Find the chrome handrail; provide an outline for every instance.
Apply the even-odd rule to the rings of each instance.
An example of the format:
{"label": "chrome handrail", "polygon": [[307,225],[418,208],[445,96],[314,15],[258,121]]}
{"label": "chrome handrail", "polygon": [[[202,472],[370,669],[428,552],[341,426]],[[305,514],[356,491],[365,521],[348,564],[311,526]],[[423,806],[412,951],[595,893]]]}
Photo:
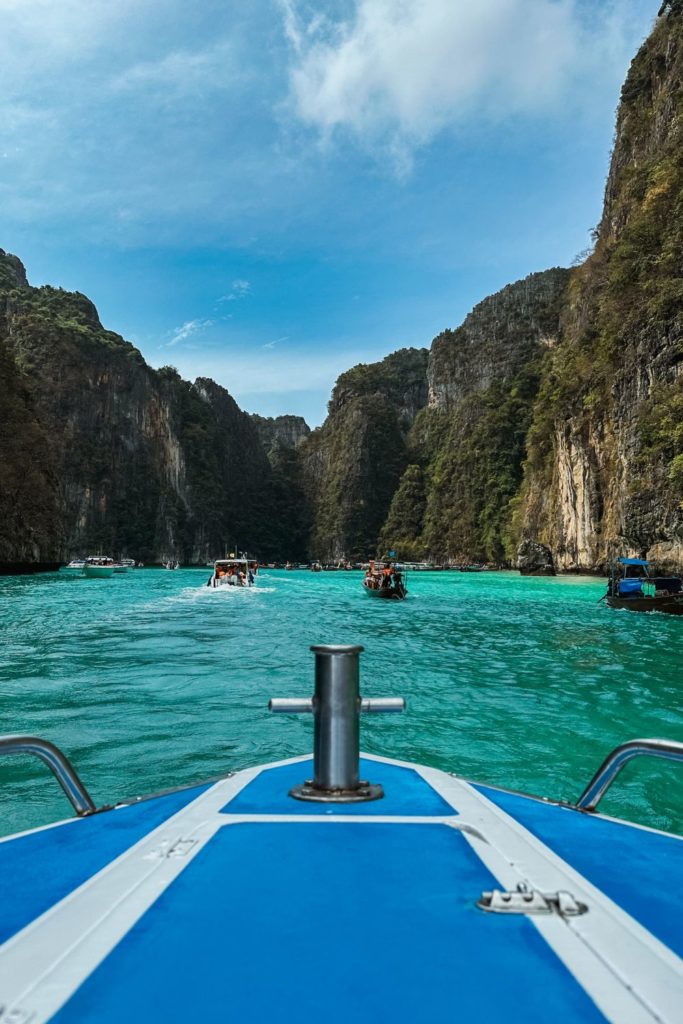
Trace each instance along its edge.
{"label": "chrome handrail", "polygon": [[599,802],[626,763],[635,757],[646,755],[664,758],[683,762],[683,743],[675,741],[655,738],[648,739],[635,739],[622,744],[611,751],[577,801],[575,806],[583,810],[591,811],[595,810]]}
{"label": "chrome handrail", "polygon": [[72,765],[62,751],[50,742],[41,738],[23,735],[0,735],[0,754],[27,754],[37,756],[47,765],[57,780],[78,816],[85,816],[96,812],[96,807]]}

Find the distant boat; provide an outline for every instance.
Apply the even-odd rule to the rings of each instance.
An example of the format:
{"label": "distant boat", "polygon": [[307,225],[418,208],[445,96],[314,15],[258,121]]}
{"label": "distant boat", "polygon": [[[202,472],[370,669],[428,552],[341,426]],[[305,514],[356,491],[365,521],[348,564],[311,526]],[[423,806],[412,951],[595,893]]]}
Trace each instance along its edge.
{"label": "distant boat", "polygon": [[207,586],[214,587],[224,586],[249,587],[253,586],[260,565],[257,560],[243,557],[217,560],[214,565],[214,571],[207,582]]}
{"label": "distant boat", "polygon": [[85,576],[89,578],[109,578],[113,576],[115,569],[115,564],[113,558],[102,556],[94,556],[86,559],[83,570]]}
{"label": "distant boat", "polygon": [[180,568],[180,563],[176,560],[169,560],[164,563],[164,568],[168,570],[176,570]]}
{"label": "distant boat", "polygon": [[322,571],[322,567],[320,563],[321,562],[316,561],[311,564],[311,571],[317,573]]}
{"label": "distant boat", "polygon": [[82,572],[85,567],[85,559],[73,559],[66,565],[61,568],[65,571],[80,571]]}
{"label": "distant boat", "polygon": [[658,611],[670,614],[683,614],[683,580],[677,576],[650,576],[649,569],[650,561],[638,558],[626,558],[622,557],[610,566],[610,576],[608,582],[607,592],[604,596],[610,608],[647,612]]}
{"label": "distant boat", "polygon": [[385,565],[377,566],[375,562],[371,561],[362,583],[363,588],[366,595],[373,598],[395,600],[404,600],[407,595],[407,587],[405,583],[403,573],[394,566]]}

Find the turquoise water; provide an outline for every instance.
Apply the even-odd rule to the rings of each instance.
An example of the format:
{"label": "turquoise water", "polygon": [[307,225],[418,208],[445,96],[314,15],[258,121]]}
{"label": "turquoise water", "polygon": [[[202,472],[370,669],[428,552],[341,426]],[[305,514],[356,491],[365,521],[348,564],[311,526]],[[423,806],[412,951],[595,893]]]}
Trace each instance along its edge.
{"label": "turquoise water", "polygon": [[[65,573],[0,579],[0,732],[31,733],[49,738],[69,754],[98,805],[263,762],[312,751],[311,716],[271,716],[266,709],[269,696],[310,696],[313,678],[310,643],[363,643],[362,690],[366,696],[404,695],[409,709],[402,716],[369,716],[362,722],[364,750],[429,764],[477,779],[556,798],[576,798],[608,750],[623,740],[643,735],[683,739],[680,688],[683,618],[612,611],[599,602],[604,582],[586,578],[523,578],[513,573],[422,573],[409,576],[410,597],[405,603],[372,601],[361,592],[360,573],[268,572],[253,591],[205,588],[208,570],[144,570],[99,581]],[[627,767],[600,809],[662,828],[683,831],[683,773],[679,766],[643,759]],[[67,816],[71,810],[44,767],[30,758],[5,759],[0,765],[3,798],[1,831],[10,832]]]}

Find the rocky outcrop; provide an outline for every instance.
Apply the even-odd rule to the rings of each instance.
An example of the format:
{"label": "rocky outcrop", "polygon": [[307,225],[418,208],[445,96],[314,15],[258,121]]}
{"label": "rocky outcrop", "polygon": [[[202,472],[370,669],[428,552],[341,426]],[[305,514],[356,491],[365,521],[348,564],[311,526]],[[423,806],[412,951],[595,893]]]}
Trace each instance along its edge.
{"label": "rocky outcrop", "polygon": [[517,551],[515,565],[522,575],[549,576],[555,576],[555,571],[552,553],[548,547],[535,541],[527,539],[520,544]]}
{"label": "rocky outcrop", "polygon": [[554,268],[544,272],[532,274],[485,299],[474,308],[459,328],[445,331],[433,340],[428,367],[429,407],[440,412],[451,412],[466,398],[489,391],[492,386],[504,384],[514,378],[543,348],[557,344],[560,311],[568,280],[568,270]]}
{"label": "rocky outcrop", "polygon": [[251,419],[257,430],[262,445],[267,453],[272,453],[279,448],[296,448],[299,443],[311,433],[310,428],[303,417],[292,415],[283,415],[276,417],[264,417],[257,414],[251,414]]}
{"label": "rocky outcrop", "polygon": [[302,442],[298,450],[302,466],[304,486],[312,510],[313,524],[310,545],[311,556],[318,559],[363,558],[374,552],[393,497],[408,461],[407,434],[427,399],[427,350],[403,349],[375,364],[360,364],[342,375],[336,383],[325,423]]}

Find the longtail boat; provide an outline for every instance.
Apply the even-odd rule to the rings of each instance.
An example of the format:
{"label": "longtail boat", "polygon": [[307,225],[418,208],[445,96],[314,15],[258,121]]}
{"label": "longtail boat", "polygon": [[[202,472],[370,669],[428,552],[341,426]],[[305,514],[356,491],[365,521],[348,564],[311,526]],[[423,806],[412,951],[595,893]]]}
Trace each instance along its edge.
{"label": "longtail boat", "polygon": [[622,557],[610,566],[610,574],[605,597],[608,605],[613,608],[645,612],[659,611],[669,614],[683,614],[683,582],[679,576],[662,576],[650,575],[649,570],[650,562],[640,558],[628,558]]}
{"label": "longtail boat", "polygon": [[403,573],[393,565],[376,565],[375,561],[370,561],[369,565],[362,583],[364,591],[369,597],[393,600],[402,600],[406,598],[408,592]]}

